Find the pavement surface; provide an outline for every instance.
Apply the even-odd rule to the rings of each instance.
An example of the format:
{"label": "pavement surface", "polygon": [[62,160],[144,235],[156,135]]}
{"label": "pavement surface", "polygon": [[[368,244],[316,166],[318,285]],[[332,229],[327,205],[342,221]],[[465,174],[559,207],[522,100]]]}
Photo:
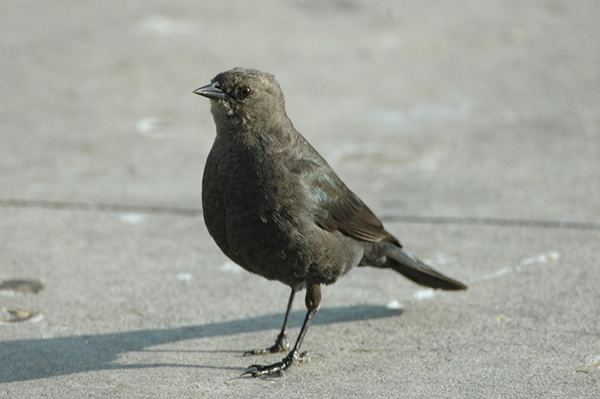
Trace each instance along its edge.
{"label": "pavement surface", "polygon": [[[163,398],[220,397],[595,398],[600,394],[600,32],[598,1],[368,1],[171,1],[30,1],[0,2],[0,252],[0,398]],[[466,293],[436,293],[415,285],[391,271],[361,268],[323,290],[323,305],[302,347],[311,353],[311,360],[278,378],[239,378],[249,364],[278,361],[282,356],[242,357],[243,351],[272,344],[280,328],[288,294],[287,287],[249,274],[227,261],[210,238],[202,221],[200,184],[203,165],[215,134],[208,101],[191,93],[217,73],[236,66],[253,67],[274,73],[286,94],[288,114],[300,130],[409,249],[445,273],[471,285]],[[293,311],[291,337],[295,337],[305,313],[300,299]]]}

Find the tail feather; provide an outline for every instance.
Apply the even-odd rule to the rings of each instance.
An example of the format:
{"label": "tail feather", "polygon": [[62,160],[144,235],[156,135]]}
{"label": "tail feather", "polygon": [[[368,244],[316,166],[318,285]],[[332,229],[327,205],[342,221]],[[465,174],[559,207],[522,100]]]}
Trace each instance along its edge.
{"label": "tail feather", "polygon": [[385,250],[385,254],[388,258],[387,266],[402,274],[409,279],[421,285],[444,290],[466,290],[468,286],[456,280],[442,274],[418,259],[411,254],[399,247],[390,243],[390,245],[386,245]]}

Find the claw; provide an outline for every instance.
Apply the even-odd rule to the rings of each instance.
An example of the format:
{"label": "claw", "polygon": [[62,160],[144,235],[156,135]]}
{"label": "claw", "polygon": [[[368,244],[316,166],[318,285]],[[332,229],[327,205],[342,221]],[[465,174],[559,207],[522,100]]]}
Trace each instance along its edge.
{"label": "claw", "polygon": [[248,376],[257,377],[277,374],[281,375],[285,369],[289,368],[292,364],[292,362],[286,362],[284,358],[284,361],[265,366],[263,365],[252,365],[248,367],[247,371],[242,374],[242,376]]}
{"label": "claw", "polygon": [[309,356],[308,352],[304,352],[299,355],[294,350],[285,358],[280,362],[275,363],[270,365],[262,365],[254,364],[248,367],[242,376],[248,376],[257,377],[274,375],[276,374],[280,376],[283,375],[283,372],[288,369],[292,366],[297,363],[299,364],[309,362]]}
{"label": "claw", "polygon": [[257,370],[257,365],[252,365],[248,367],[245,372],[241,374],[241,377],[250,376],[256,377],[255,376],[254,374]]}
{"label": "claw", "polygon": [[[257,377],[277,374],[281,377],[282,373],[296,363],[304,363],[310,360],[307,352],[303,352],[299,355],[299,349],[313,317],[318,309],[318,299],[320,299],[320,290],[319,285],[313,285],[307,288],[311,295],[307,293],[307,297],[310,301],[307,300],[307,306],[309,308],[299,334],[293,348],[285,358],[280,362],[265,366],[261,365],[252,365],[246,369],[242,376],[248,376]],[[269,352],[274,351],[279,351],[288,346],[285,331],[286,326],[291,307],[291,305],[295,291],[292,290],[284,324],[281,332],[276,341],[274,346],[268,349]],[[247,352],[247,354],[266,353],[260,350]]]}

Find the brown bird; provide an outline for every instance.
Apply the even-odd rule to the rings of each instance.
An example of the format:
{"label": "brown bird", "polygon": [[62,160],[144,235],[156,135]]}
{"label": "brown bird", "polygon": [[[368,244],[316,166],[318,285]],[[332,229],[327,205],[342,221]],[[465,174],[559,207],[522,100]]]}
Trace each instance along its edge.
{"label": "brown bird", "polygon": [[330,285],[357,265],[393,269],[420,285],[447,290],[465,290],[468,286],[438,272],[403,249],[399,241],[383,227],[382,223],[357,195],[347,187],[323,158],[294,127],[286,113],[283,93],[273,75],[251,69],[237,68],[217,74],[210,83],[193,92],[211,100],[211,111],[216,125],[217,135],[207,159],[203,177],[202,196],[204,219],[209,232],[224,253],[243,268],[271,280],[277,280],[292,287],[282,328],[273,347],[246,352],[252,354],[282,352],[289,349],[286,332],[295,292],[306,288],[305,304],[308,310],[294,347],[282,361],[269,365],[251,365],[244,374],[257,376],[281,373],[306,356],[298,351],[321,300],[321,284]]}

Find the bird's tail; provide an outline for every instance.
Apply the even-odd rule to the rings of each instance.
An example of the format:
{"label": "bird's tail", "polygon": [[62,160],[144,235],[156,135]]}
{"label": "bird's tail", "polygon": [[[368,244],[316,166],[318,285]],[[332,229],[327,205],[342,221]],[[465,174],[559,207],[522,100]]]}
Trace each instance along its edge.
{"label": "bird's tail", "polygon": [[440,273],[401,248],[391,243],[386,243],[384,252],[388,259],[386,265],[418,284],[438,289],[449,290],[466,290],[468,287],[464,284]]}

